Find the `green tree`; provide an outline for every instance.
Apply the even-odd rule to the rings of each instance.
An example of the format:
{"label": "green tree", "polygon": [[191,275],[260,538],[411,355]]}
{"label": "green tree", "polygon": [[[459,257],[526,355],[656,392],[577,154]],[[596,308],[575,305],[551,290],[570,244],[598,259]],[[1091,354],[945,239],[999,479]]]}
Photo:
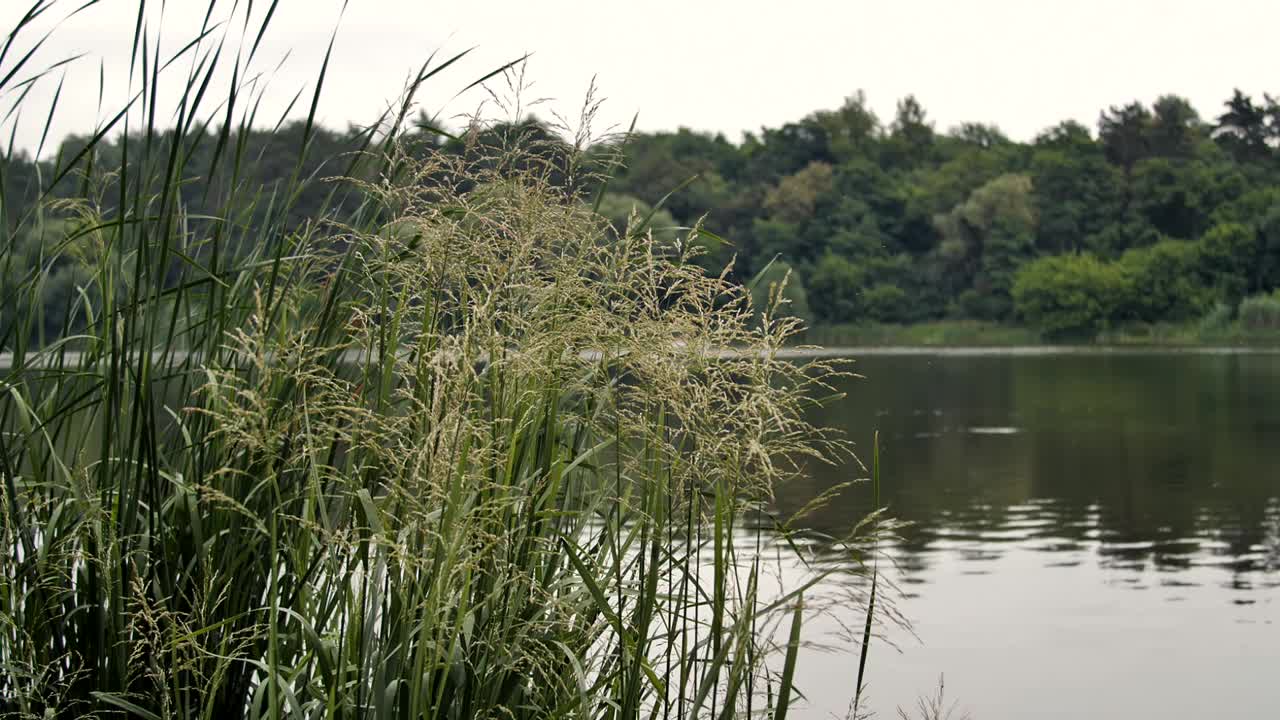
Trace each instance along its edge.
{"label": "green tree", "polygon": [[1206,228],[1210,208],[1206,207],[1202,194],[1207,184],[1203,167],[1196,164],[1159,157],[1143,159],[1135,165],[1130,180],[1131,208],[1160,233],[1175,238],[1190,239],[1202,234]]}
{"label": "green tree", "polygon": [[815,319],[830,323],[854,322],[862,318],[863,308],[862,297],[866,276],[865,271],[844,257],[828,252],[816,263],[809,281],[809,298]]}
{"label": "green tree", "polygon": [[834,185],[834,172],[830,163],[814,162],[794,174],[785,177],[765,197],[765,207],[771,216],[784,222],[798,224],[807,220],[812,216],[820,197],[830,191]]}
{"label": "green tree", "polygon": [[863,300],[868,317],[876,321],[893,323],[906,321],[912,315],[907,308],[909,300],[905,291],[895,285],[887,283],[877,283],[865,291]]}
{"label": "green tree", "polygon": [[1051,339],[1089,339],[1110,325],[1131,291],[1131,282],[1118,264],[1103,262],[1088,254],[1071,254],[1040,258],[1022,267],[1017,274],[1012,290],[1012,295],[1018,316]]}
{"label": "green tree", "polygon": [[1086,237],[1083,243],[1084,249],[1100,257],[1112,259],[1119,257],[1126,249],[1153,245],[1161,239],[1160,234],[1145,217],[1134,211],[1129,211],[1112,223],[1106,225],[1098,232]]}
{"label": "green tree", "polygon": [[898,102],[894,121],[891,125],[886,150],[887,160],[895,165],[906,168],[917,167],[932,158],[935,148],[935,131],[922,105],[913,95],[908,95]]}
{"label": "green tree", "polygon": [[[915,97],[903,97],[891,119],[882,123],[858,91],[834,109],[816,110],[798,120],[747,134],[741,142],[694,130],[632,134],[622,142],[588,148],[582,167],[563,164],[567,142],[553,127],[532,117],[446,138],[424,114],[405,145],[408,155],[457,154],[479,168],[497,162],[493,147],[521,146],[526,162],[545,163],[546,178],[569,195],[593,198],[599,171],[615,170],[601,211],[615,226],[624,225],[633,208],[644,214],[665,197],[653,227],[690,226],[701,218],[725,243],[706,236],[693,239],[708,251],[698,262],[715,273],[732,264],[733,279],[745,282],[777,256],[804,275],[819,320],[834,322],[892,315],[906,322],[947,315],[1004,320],[1014,318],[1011,285],[1021,266],[1040,257],[1087,252],[1163,288],[1176,287],[1170,269],[1186,261],[1185,246],[1163,245],[1173,239],[1201,247],[1194,284],[1128,305],[1122,318],[1152,321],[1182,317],[1200,302],[1197,287],[1231,300],[1280,287],[1280,170],[1274,161],[1280,144],[1280,104],[1268,94],[1256,99],[1236,90],[1211,125],[1182,97],[1164,94],[1149,106],[1136,102],[1102,111],[1095,132],[1074,120],[1055,124],[1028,143],[1012,141],[992,124],[964,123],[938,134]],[[235,162],[214,160],[223,128],[193,129],[182,148],[184,163],[200,181],[180,183],[173,199],[181,202],[195,238],[204,232],[202,216],[219,215],[235,187],[262,187],[264,193],[240,209],[225,231],[237,236],[222,245],[233,258],[254,243],[279,243],[279,235],[248,232],[275,206],[269,199],[295,177],[341,177],[368,138],[366,129],[337,130],[287,123],[273,132],[246,129]],[[0,191],[0,226],[8,228],[33,207],[42,182],[56,174],[52,163],[15,154],[0,160],[6,179]],[[342,219],[355,210],[359,195],[342,183],[308,183],[290,203],[288,218],[295,226],[311,218]],[[77,168],[117,167],[124,161],[124,142],[102,140]],[[49,298],[74,296],[75,283],[59,264],[43,282]],[[84,193],[85,176],[72,171],[53,189],[52,198],[72,198]],[[117,180],[98,171],[89,183],[104,189],[104,214],[111,219]],[[64,159],[76,155],[90,138],[69,137],[57,148]],[[885,299],[903,292],[907,302],[869,304],[875,288]],[[1214,230],[1223,225],[1241,225],[1247,232]],[[424,177],[423,183],[445,183],[444,177]],[[1171,297],[1186,290],[1187,303]],[[175,139],[159,131],[156,142]]]}
{"label": "green tree", "polygon": [[953,138],[980,148],[987,149],[1010,146],[1012,144],[1008,136],[995,125],[972,122],[965,122],[950,131],[948,135]]}
{"label": "green tree", "polygon": [[1218,116],[1213,137],[1239,160],[1247,162],[1265,160],[1271,157],[1273,144],[1280,132],[1280,127],[1276,122],[1277,110],[1275,101],[1269,97],[1264,98],[1264,104],[1255,104],[1252,98],[1236,88],[1231,98],[1224,103],[1226,110]]}
{"label": "green tree", "polygon": [[1148,322],[1189,320],[1203,315],[1213,304],[1214,292],[1203,284],[1199,271],[1202,260],[1200,246],[1195,242],[1176,240],[1164,240],[1148,247],[1130,249],[1119,259],[1120,267],[1129,279],[1133,292],[1117,313],[1122,319]]}
{"label": "green tree", "polygon": [[1150,155],[1151,149],[1150,137],[1148,131],[1152,119],[1150,111],[1141,103],[1134,102],[1123,106],[1114,106],[1101,113],[1098,124],[1099,138],[1104,148],[1107,159],[1122,168],[1127,176],[1137,162]]}
{"label": "green tree", "polygon": [[908,248],[919,254],[936,245],[936,235],[930,223],[931,216],[925,204],[908,195],[916,190],[905,177],[892,175],[870,160],[859,158],[844,163],[836,168],[835,183],[829,199],[823,203],[823,212],[814,221],[814,231],[833,239],[840,230],[854,230],[865,235],[872,233],[871,224],[875,226],[874,235],[886,250],[894,252]]}
{"label": "green tree", "polygon": [[1041,251],[1059,253],[1079,250],[1084,247],[1086,238],[1097,234],[1114,221],[1119,211],[1118,200],[1121,190],[1122,177],[1116,168],[1107,163],[1102,149],[1090,136],[1087,129],[1077,123],[1068,121],[1037,137],[1030,165],[1038,223],[1036,244]]}
{"label": "green tree", "polygon": [[781,220],[757,218],[752,224],[750,242],[752,250],[749,268],[750,272],[757,272],[778,257],[794,260],[803,256],[806,249],[798,226]]}
{"label": "green tree", "polygon": [[1149,132],[1149,147],[1156,156],[1175,158],[1186,158],[1191,156],[1200,140],[1207,135],[1207,129],[1196,110],[1186,99],[1175,95],[1165,95],[1158,98],[1152,106],[1152,115]]}
{"label": "green tree", "polygon": [[1253,228],[1256,236],[1256,261],[1251,268],[1249,288],[1250,293],[1267,291],[1280,287],[1280,187],[1273,186],[1254,189],[1218,207],[1213,214],[1213,221],[1218,224],[1243,224]]}
{"label": "green tree", "polygon": [[868,105],[865,93],[860,90],[852,96],[846,97],[839,109],[815,111],[809,118],[824,130],[828,139],[829,150],[834,160],[841,163],[857,158],[874,157],[878,151],[878,143],[883,130],[878,118]]}
{"label": "green tree", "polygon": [[745,135],[743,146],[748,161],[744,169],[745,179],[767,183],[775,183],[783,177],[796,172],[812,162],[831,163],[835,161],[827,128],[811,116],[797,123],[788,123],[777,129],[764,128],[758,139],[752,132]]}
{"label": "green tree", "polygon": [[[688,223],[707,212],[721,207],[732,197],[726,178],[739,172],[743,161],[738,150],[721,135],[712,135],[681,128],[674,132],[632,135],[625,142],[623,164],[610,184],[612,190],[634,196],[650,204],[656,203],[669,195],[665,207],[680,221]],[[679,186],[684,188],[681,192],[673,193]]]}
{"label": "green tree", "polygon": [[908,176],[909,182],[916,186],[930,202],[929,209],[934,214],[946,211],[968,198],[973,191],[1001,175],[1021,171],[1022,163],[1018,153],[1009,144],[988,148],[965,141],[957,142],[951,137],[945,147],[948,157],[936,166],[918,169]]}
{"label": "green tree", "polygon": [[1214,288],[1220,301],[1233,308],[1237,307],[1249,291],[1251,271],[1258,259],[1256,235],[1249,226],[1239,223],[1223,223],[1215,226],[1206,233],[1199,242],[1202,261],[1201,268],[1209,285]]}
{"label": "green tree", "polygon": [[962,307],[968,314],[985,319],[999,320],[1011,317],[1013,306],[1009,294],[1017,268],[1033,256],[1036,219],[1031,179],[1023,174],[1007,174],[994,179],[973,192],[967,200],[947,214],[938,217],[936,222],[943,241],[939,251],[947,262]]}

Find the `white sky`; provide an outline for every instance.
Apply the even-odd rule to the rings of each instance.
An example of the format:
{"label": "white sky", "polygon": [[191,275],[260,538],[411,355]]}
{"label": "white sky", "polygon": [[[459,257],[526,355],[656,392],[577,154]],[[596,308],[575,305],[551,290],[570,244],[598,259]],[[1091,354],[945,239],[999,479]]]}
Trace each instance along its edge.
{"label": "white sky", "polygon": [[[475,45],[476,52],[432,81],[422,98],[435,108],[471,81],[522,53],[533,52],[527,71],[535,83],[528,95],[552,97],[566,113],[576,110],[594,73],[607,100],[603,120],[625,126],[636,111],[642,131],[686,127],[723,131],[735,141],[742,131],[780,125],[818,109],[838,106],[843,98],[862,88],[882,120],[890,119],[897,98],[914,92],[941,130],[965,121],[993,122],[1015,138],[1026,139],[1060,120],[1072,117],[1093,128],[1102,107],[1171,92],[1186,96],[1207,117],[1215,116],[1234,86],[1254,94],[1280,90],[1280,56],[1272,36],[1280,23],[1280,0],[870,0],[765,2],[712,0],[459,2],[352,0],[343,18],[320,110],[322,121],[332,126],[367,121],[400,92],[408,73],[436,48],[442,57]],[[72,53],[90,53],[69,70],[54,134],[91,129],[97,117],[98,59],[105,63],[109,108],[122,101],[136,1],[107,0],[61,26],[37,57],[45,64]],[[282,70],[274,74],[267,100],[278,111],[297,89],[312,81],[341,6],[340,0],[282,0],[258,68],[273,68],[286,47],[295,48]],[[194,35],[208,0],[168,0],[164,47],[175,49]],[[17,135],[20,147],[34,148],[56,81],[43,83],[27,104]],[[32,0],[0,0],[0,27],[6,31]],[[471,111],[484,96],[476,92],[448,103],[446,114]],[[50,14],[62,15],[79,3],[66,0]],[[181,63],[169,85],[180,85],[187,66]],[[270,0],[255,0],[255,15],[262,14]],[[0,69],[1,77],[18,56],[13,52]],[[13,95],[0,99],[6,110]]]}

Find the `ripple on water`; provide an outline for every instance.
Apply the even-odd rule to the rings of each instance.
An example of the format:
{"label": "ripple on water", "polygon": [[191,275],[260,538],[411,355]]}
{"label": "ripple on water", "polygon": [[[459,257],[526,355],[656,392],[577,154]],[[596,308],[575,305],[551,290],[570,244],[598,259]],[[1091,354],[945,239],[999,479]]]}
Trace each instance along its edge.
{"label": "ripple on water", "polygon": [[965,429],[966,433],[977,435],[994,435],[998,436],[1011,435],[1015,435],[1022,432],[1021,428],[1010,426],[973,426]]}
{"label": "ripple on water", "polygon": [[1066,538],[1050,536],[1044,536],[1022,546],[1031,551],[1055,554],[1071,553],[1083,551],[1087,547],[1082,543]]}

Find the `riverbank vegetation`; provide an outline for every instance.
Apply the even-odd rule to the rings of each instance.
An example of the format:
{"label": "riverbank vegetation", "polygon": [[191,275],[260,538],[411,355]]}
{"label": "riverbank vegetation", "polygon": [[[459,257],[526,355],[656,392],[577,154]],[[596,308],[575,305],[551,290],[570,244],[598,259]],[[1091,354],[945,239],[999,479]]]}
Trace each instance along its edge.
{"label": "riverbank vegetation", "polygon": [[[886,525],[874,513],[847,537],[792,543],[790,519],[771,515],[772,493],[816,463],[851,459],[849,443],[804,419],[841,369],[825,361],[798,363],[776,357],[800,326],[778,304],[698,265],[702,231],[650,232],[651,216],[632,213],[611,226],[597,210],[602,144],[551,139],[540,126],[471,124],[443,151],[436,131],[413,124],[413,93],[452,61],[424,64],[405,99],[364,130],[340,137],[306,120],[270,131],[253,129],[255,100],[240,82],[256,65],[234,29],[259,38],[270,29],[269,8],[213,3],[231,22],[205,25],[171,58],[139,3],[130,104],[91,137],[69,141],[47,162],[7,155],[3,166],[0,343],[9,353],[0,383],[0,716],[20,718],[593,718],[783,716],[801,697],[796,670],[802,624],[829,603],[870,607],[859,591],[811,590],[828,572],[854,573]],[[42,71],[25,69],[39,14],[80,6],[37,1],[0,50],[0,97],[19,109]],[[886,607],[883,587],[858,637],[865,645]],[[163,105],[157,83],[177,83],[178,106]],[[214,72],[240,49],[235,74]],[[321,100],[322,69],[311,94],[311,113]]]}
{"label": "riverbank vegetation", "polygon": [[1094,130],[1068,120],[1025,142],[1013,141],[992,125],[966,124],[942,132],[929,122],[921,103],[908,96],[888,123],[875,116],[862,95],[850,96],[839,109],[818,111],[779,128],[766,128],[737,142],[687,130],[641,135],[630,142],[626,172],[613,189],[651,203],[673,178],[697,177],[682,197],[665,205],[678,222],[709,212],[709,222],[733,242],[711,248],[709,268],[736,258],[735,268],[746,277],[775,260],[793,269],[792,292],[805,301],[798,313],[820,326],[1012,326],[1025,328],[1050,341],[1083,341],[1124,328],[1148,325],[1223,325],[1221,308],[1247,333],[1257,324],[1239,316],[1244,298],[1268,295],[1280,285],[1280,172],[1276,163],[1280,132],[1280,106],[1270,95],[1258,100],[1237,91],[1214,117],[1205,119],[1184,99],[1167,94],[1149,106],[1135,102],[1102,110]]}
{"label": "riverbank vegetation", "polygon": [[[706,251],[697,262],[716,274],[731,264],[730,279],[745,283],[765,272],[775,280],[790,271],[787,293],[793,315],[820,326],[956,323],[1024,327],[1050,342],[1115,336],[1122,328],[1221,325],[1221,305],[1234,323],[1247,297],[1268,295],[1280,285],[1280,100],[1236,93],[1208,118],[1175,95],[1103,109],[1095,129],[1067,120],[1026,142],[1013,141],[992,125],[969,124],[940,131],[914,97],[903,99],[893,119],[877,118],[863,96],[733,142],[723,136],[687,130],[630,134],[620,146],[580,148],[582,164],[613,176],[597,207],[617,226],[636,209],[660,235],[701,223],[715,232],[694,238]],[[297,121],[271,131],[241,128],[243,157],[257,159],[236,169],[258,187],[282,187],[292,178],[337,174],[345,158],[369,141],[365,130],[336,131]],[[6,203],[13,209],[34,203],[32,177],[51,178],[60,159],[72,158],[91,138],[79,137],[62,142],[53,159],[35,161],[19,152],[6,157]],[[416,145],[454,154],[467,153],[467,143],[425,114],[408,118],[404,130]],[[39,301],[45,318],[58,318],[73,296],[79,270],[66,259],[52,270]],[[289,221],[300,224],[335,200],[329,187],[310,183],[289,203]],[[215,125],[191,124],[188,163],[207,164],[220,139]],[[192,214],[215,214],[221,199],[190,183],[177,190]],[[558,129],[529,116],[508,124],[548,144],[566,143]],[[20,237],[25,259],[4,272],[22,272],[51,239]],[[95,139],[95,146],[112,158],[126,151],[124,140],[110,133]],[[79,191],[75,174],[51,184],[53,197],[75,197]]]}
{"label": "riverbank vegetation", "polygon": [[[961,319],[928,321],[911,324],[869,323],[810,326],[800,337],[804,342],[829,347],[1004,347],[1089,344],[1101,346],[1216,347],[1280,347],[1280,298],[1275,294],[1250,296],[1242,300],[1234,314],[1227,304],[1218,303],[1205,315],[1180,322],[1108,322],[1109,313],[1093,296],[1080,291],[1075,304],[1067,303],[1046,308],[1044,320],[1067,324],[1060,332],[1038,331],[1026,326]],[[1047,282],[1059,288],[1068,284],[1071,275],[1049,276]]]}

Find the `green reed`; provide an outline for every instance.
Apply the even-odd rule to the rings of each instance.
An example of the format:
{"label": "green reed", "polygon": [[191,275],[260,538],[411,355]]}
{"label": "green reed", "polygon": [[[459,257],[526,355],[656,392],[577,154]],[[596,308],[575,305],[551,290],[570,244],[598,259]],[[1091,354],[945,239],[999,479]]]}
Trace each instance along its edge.
{"label": "green reed", "polygon": [[[360,136],[360,152],[330,161],[325,174],[307,167],[327,56],[299,133],[278,122],[280,142],[300,142],[302,159],[284,184],[256,188],[249,129],[262,124],[252,86],[258,42],[235,42],[267,34],[273,12],[215,1],[195,37],[162,41],[139,2],[130,101],[77,148],[39,166],[27,206],[0,196],[3,236],[0,330],[0,475],[3,479],[0,568],[0,715],[25,717],[257,718],[688,717],[784,714],[801,694],[794,687],[802,615],[821,607],[810,595],[830,565],[814,565],[781,591],[764,590],[770,554],[757,529],[775,488],[814,463],[845,456],[846,443],[805,422],[805,409],[839,370],[823,362],[792,363],[776,356],[798,325],[775,312],[752,310],[748,292],[698,270],[689,240],[656,242],[642,220],[613,232],[590,209],[591,183],[563,177],[571,163],[516,135],[468,131],[464,152],[446,154],[407,143],[403,132],[417,89],[457,59],[423,65],[403,99]],[[42,18],[80,7],[42,0],[31,7],[0,49],[0,98],[22,112],[33,83],[59,70],[30,68]],[[63,317],[48,319],[39,310],[52,268],[79,267]],[[292,212],[300,196],[323,187],[323,212],[299,222]],[[192,187],[221,210],[197,217],[187,210]],[[157,103],[166,82],[181,89],[176,107]],[[237,19],[218,26],[214,9]]]}

